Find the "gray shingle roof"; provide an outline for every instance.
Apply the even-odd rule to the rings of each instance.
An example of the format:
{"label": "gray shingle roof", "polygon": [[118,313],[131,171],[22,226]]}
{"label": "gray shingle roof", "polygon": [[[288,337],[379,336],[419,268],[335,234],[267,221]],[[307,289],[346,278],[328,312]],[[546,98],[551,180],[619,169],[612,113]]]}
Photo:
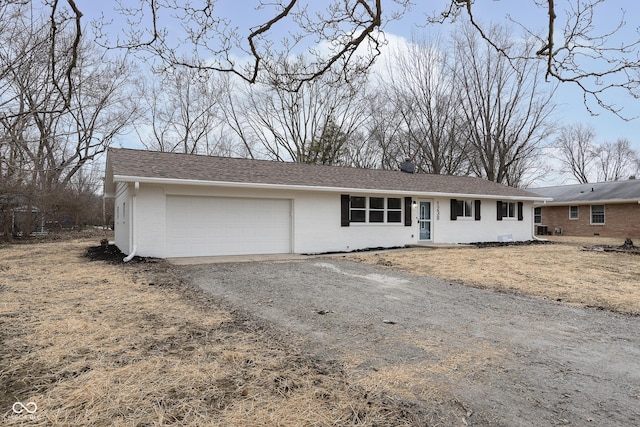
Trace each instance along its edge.
{"label": "gray shingle roof", "polygon": [[640,200],[640,180],[631,180],[570,185],[536,188],[529,189],[533,192],[548,197],[552,197],[553,201],[549,204],[588,203],[610,201],[627,201],[635,202]]}
{"label": "gray shingle roof", "polygon": [[180,180],[253,184],[293,187],[297,186],[322,188],[375,190],[426,193],[461,194],[529,199],[535,199],[540,197],[530,192],[474,177],[425,174],[410,174],[398,171],[278,162],[272,161],[156,152],[127,149],[109,149],[107,160],[107,175],[105,183],[106,194],[112,194],[115,181],[134,181],[136,177],[143,181]]}

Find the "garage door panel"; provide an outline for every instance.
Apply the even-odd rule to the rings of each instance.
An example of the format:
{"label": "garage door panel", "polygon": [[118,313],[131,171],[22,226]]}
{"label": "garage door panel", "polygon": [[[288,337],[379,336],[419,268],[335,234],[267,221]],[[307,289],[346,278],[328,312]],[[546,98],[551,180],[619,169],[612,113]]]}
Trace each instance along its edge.
{"label": "garage door panel", "polygon": [[283,199],[261,199],[177,196],[167,196],[167,253],[169,257],[280,253],[291,253],[291,201]]}

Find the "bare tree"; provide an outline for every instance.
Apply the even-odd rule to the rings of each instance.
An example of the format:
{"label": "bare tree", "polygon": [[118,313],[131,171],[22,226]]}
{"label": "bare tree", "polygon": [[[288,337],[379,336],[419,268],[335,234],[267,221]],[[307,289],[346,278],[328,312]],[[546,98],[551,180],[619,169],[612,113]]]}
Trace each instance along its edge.
{"label": "bare tree", "polygon": [[521,59],[510,61],[487,44],[469,25],[462,27],[454,36],[459,68],[458,76],[464,97],[460,107],[465,117],[465,132],[471,169],[474,174],[489,180],[513,186],[523,185],[524,174],[535,162],[539,149],[552,130],[551,114],[555,107],[551,100],[554,91],[542,87],[538,78],[539,65],[524,59],[532,48],[532,44],[509,42],[514,39],[506,28],[495,26],[488,33],[493,40],[500,40],[506,52]]}
{"label": "bare tree", "polygon": [[[241,111],[240,117],[236,114],[233,126],[239,137],[246,141],[244,146],[253,147],[254,154],[259,153],[275,160],[307,163],[344,164],[348,162],[346,142],[350,140],[350,136],[359,128],[367,114],[365,105],[362,101],[364,82],[358,85],[336,83],[327,73],[322,78],[307,82],[297,91],[284,88],[275,82],[271,85],[261,84],[247,88],[239,101],[243,105],[236,107]],[[282,68],[295,68],[307,62],[301,56],[282,64]]]}
{"label": "bare tree", "polygon": [[[118,0],[118,9],[131,25],[121,29],[124,35],[116,42],[115,46],[147,51],[167,64],[181,64],[191,67],[233,73],[251,84],[259,81],[262,73],[267,72],[271,80],[296,89],[333,69],[339,63],[350,71],[342,76],[367,69],[379,54],[379,47],[385,43],[384,35],[379,29],[383,26],[382,0],[333,0],[327,4],[307,1],[270,1],[258,0],[246,7],[246,18],[256,20],[251,27],[242,29],[219,13],[218,1],[208,0],[196,5],[168,0],[146,0],[133,2]],[[278,64],[301,51],[305,50],[310,59],[304,68],[285,70]],[[410,0],[392,0],[398,6],[389,10],[386,20],[399,18],[410,5]],[[111,46],[108,26],[101,22],[97,26],[103,44]],[[189,62],[176,53],[189,48]],[[278,42],[278,31],[286,29]],[[183,28],[185,33],[175,34],[178,28]],[[322,49],[316,46],[323,40]]]}
{"label": "bare tree", "polygon": [[75,174],[67,186],[53,194],[48,202],[48,209],[45,226],[49,229],[56,230],[75,228],[79,229],[86,225],[105,225],[102,215],[102,203],[100,194],[104,172],[101,167],[86,167]]}
{"label": "bare tree", "polygon": [[191,68],[178,67],[152,75],[150,87],[145,96],[148,107],[147,119],[141,122],[151,130],[147,137],[142,137],[142,142],[148,149],[166,152],[180,152],[190,154],[218,154],[224,150],[219,131],[222,120],[219,113],[220,107],[221,91],[216,85],[217,80],[209,77],[208,73],[200,72]]}
{"label": "bare tree", "polygon": [[459,80],[455,78],[457,74],[455,58],[450,58],[440,40],[428,40],[424,38],[414,40],[405,51],[393,51],[387,72],[384,78],[389,96],[402,120],[404,135],[399,140],[402,157],[397,159],[400,163],[407,158],[412,160],[418,171],[439,174],[457,174],[464,173],[466,160],[465,146],[461,137],[461,116],[458,110],[460,102]]}
{"label": "bare tree", "polygon": [[[87,43],[77,43],[76,19],[67,20],[23,13],[14,24],[21,30],[11,33],[11,39],[5,39],[0,55],[0,69],[4,70],[0,80],[2,113],[0,117],[0,125],[4,133],[0,150],[2,181],[27,204],[26,213],[31,213],[34,203],[43,211],[53,195],[67,186],[73,177],[107,148],[115,136],[122,132],[136,115],[136,107],[125,91],[130,65],[125,59],[105,56]],[[27,221],[26,232],[30,231],[30,225]]]}
{"label": "bare tree", "polygon": [[[0,78],[4,78],[31,58],[32,49],[38,49],[41,56],[40,60],[47,63],[50,74],[46,83],[52,86],[63,101],[62,107],[68,107],[71,102],[72,93],[74,89],[74,79],[73,74],[78,62],[79,52],[83,34],[81,23],[82,13],[73,0],[59,1],[4,0],[0,4],[0,15],[5,23],[10,21],[11,25],[3,25],[0,31],[1,50],[4,61],[0,67]],[[23,40],[36,35],[28,43],[16,44],[14,40]],[[4,97],[0,102],[0,107],[11,98]],[[44,34],[48,35],[46,39],[39,37]],[[6,94],[0,85],[0,93]],[[11,57],[11,62],[5,61]]]}
{"label": "bare tree", "polygon": [[[506,41],[495,37],[491,29],[484,26],[475,16],[478,7],[473,0],[452,0],[448,8],[442,12],[431,17],[430,22],[441,22],[456,18],[463,14],[467,16],[471,24],[486,41],[499,53],[514,63],[519,63],[522,59],[543,61],[545,74],[548,79],[577,86],[583,93],[585,107],[594,115],[597,111],[594,107],[603,108],[625,118],[624,113],[617,105],[615,97],[621,94],[636,98],[640,97],[640,36],[636,31],[634,37],[621,37],[622,30],[630,24],[626,22],[626,13],[625,9],[613,10],[605,0],[532,0],[536,7],[544,10],[548,18],[543,35],[538,32],[540,25],[528,26],[513,19],[509,11],[505,11],[507,19],[521,27],[536,40],[537,47],[523,56],[521,52],[513,52]],[[605,16],[615,20],[613,26],[601,17]],[[520,3],[513,2],[513,8],[520,8]]]}
{"label": "bare tree", "polygon": [[[9,112],[4,122],[5,128],[11,128],[13,149],[19,151],[30,167],[29,182],[42,190],[50,190],[58,186],[64,187],[84,165],[106,150],[115,136],[121,132],[135,115],[136,107],[131,100],[122,94],[126,81],[127,64],[122,60],[112,63],[99,56],[92,56],[87,46],[78,61],[78,65],[74,70],[74,89],[68,101],[52,86],[47,84],[49,70],[46,64],[39,63],[37,51],[24,68],[12,69],[11,78],[14,102],[6,106]],[[69,106],[63,107],[68,102]]]}
{"label": "bare tree", "polygon": [[347,142],[348,148],[347,154],[348,158],[345,164],[353,167],[371,169],[377,169],[382,167],[380,146],[375,141],[378,136],[374,133],[367,133],[366,128],[367,124],[363,124],[364,129],[358,130],[352,134]]}
{"label": "bare tree", "polygon": [[350,138],[349,146],[350,164],[357,167],[370,168],[397,169],[402,156],[399,152],[399,139],[402,133],[402,122],[400,116],[391,103],[386,92],[378,85],[369,89],[369,93],[366,98],[367,118],[359,129]]}
{"label": "bare tree", "polygon": [[220,112],[222,123],[220,129],[224,137],[219,140],[225,147],[227,155],[248,158],[255,158],[254,152],[256,148],[255,146],[257,142],[249,136],[250,132],[249,128],[245,127],[245,109],[247,106],[245,95],[248,91],[246,84],[232,75],[221,73],[215,78],[217,87],[220,87]]}
{"label": "bare tree", "polygon": [[595,161],[597,150],[597,146],[595,140],[596,135],[594,128],[579,123],[562,127],[555,142],[556,159],[560,161],[561,167],[561,172],[570,174],[580,183],[586,183],[590,182],[590,176]]}
{"label": "bare tree", "polygon": [[611,181],[619,180],[637,174],[639,163],[639,155],[631,146],[630,140],[622,137],[615,142],[606,142],[602,143],[597,141],[595,131],[591,126],[578,123],[563,127],[555,141],[554,151],[556,152],[555,157],[561,164],[561,172],[569,174],[580,183]]}
{"label": "bare tree", "polygon": [[[197,68],[233,73],[248,82],[257,82],[267,74],[286,87],[301,88],[303,83],[317,78],[341,62],[349,70],[342,77],[350,77],[355,72],[366,70],[380,54],[381,48],[386,42],[383,30],[389,21],[402,19],[412,5],[409,0],[333,0],[321,3],[302,0],[255,1],[253,10],[247,7],[246,15],[254,24],[243,28],[224,16],[216,0],[208,0],[195,4],[170,0],[146,0],[140,1],[118,0],[119,10],[131,24],[125,28],[116,28],[122,36],[114,43],[108,43],[113,37],[106,25],[97,25],[105,44],[146,51],[167,64],[181,64]],[[527,54],[526,60],[542,63],[542,71],[548,78],[578,86],[584,93],[586,106],[593,112],[592,103],[620,114],[613,100],[606,98],[606,94],[620,90],[634,97],[640,95],[639,57],[640,35],[621,41],[618,36],[627,25],[624,10],[620,11],[617,25],[604,29],[597,17],[612,14],[604,0],[527,0],[530,4],[544,12],[546,19],[529,27],[514,21],[536,38],[536,47]],[[476,13],[482,5],[472,0],[446,0],[425,21],[432,23],[450,21],[465,16],[478,34],[490,43],[494,50],[512,61],[520,61],[520,53],[515,53],[477,20]],[[284,70],[278,66],[281,61],[303,51],[312,59],[304,69]],[[522,1],[503,4],[506,19],[511,19],[522,6]],[[190,61],[186,62],[179,52],[189,49]],[[543,28],[543,34],[538,33],[537,28]]]}
{"label": "bare tree", "polygon": [[615,142],[606,142],[598,146],[594,154],[596,159],[597,169],[597,181],[616,181],[621,179],[625,179],[637,173],[638,161],[638,153],[631,148],[630,141],[624,138],[620,138]]}

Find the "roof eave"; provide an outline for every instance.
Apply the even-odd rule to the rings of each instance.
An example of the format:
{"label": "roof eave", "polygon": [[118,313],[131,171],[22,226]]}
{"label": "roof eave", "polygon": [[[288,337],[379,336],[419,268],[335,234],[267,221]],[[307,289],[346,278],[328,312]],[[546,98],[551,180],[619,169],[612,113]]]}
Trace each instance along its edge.
{"label": "roof eave", "polygon": [[107,152],[107,156],[105,164],[105,177],[103,187],[103,197],[107,198],[111,198],[115,197],[115,181],[111,161],[109,156],[109,152]]}
{"label": "roof eave", "polygon": [[295,185],[238,182],[194,180],[187,179],[165,178],[146,177],[122,175],[113,175],[112,183],[119,182],[135,182],[151,184],[180,185],[207,186],[212,186],[230,188],[244,188],[288,190],[295,191],[310,191],[352,193],[383,194],[394,194],[410,196],[431,197],[437,196],[440,197],[463,198],[512,200],[517,201],[547,201],[553,199],[544,197],[538,197],[501,195],[441,192],[366,188],[346,187],[338,187]]}
{"label": "roof eave", "polygon": [[548,203],[544,203],[545,206],[571,206],[582,205],[605,204],[621,204],[630,203],[634,204],[636,203],[640,204],[640,198],[635,198],[631,199],[614,199],[592,200],[583,200],[563,201],[559,201]]}

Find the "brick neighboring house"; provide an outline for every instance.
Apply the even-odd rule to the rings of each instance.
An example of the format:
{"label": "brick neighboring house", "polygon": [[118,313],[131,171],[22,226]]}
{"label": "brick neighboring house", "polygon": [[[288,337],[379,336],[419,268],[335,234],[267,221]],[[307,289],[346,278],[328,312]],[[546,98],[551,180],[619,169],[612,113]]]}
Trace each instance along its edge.
{"label": "brick neighboring house", "polygon": [[530,191],[554,199],[549,202],[534,204],[534,232],[539,235],[550,234],[557,234],[588,237],[593,236],[620,238],[640,238],[640,180],[630,179],[625,181],[579,184],[529,189]]}

